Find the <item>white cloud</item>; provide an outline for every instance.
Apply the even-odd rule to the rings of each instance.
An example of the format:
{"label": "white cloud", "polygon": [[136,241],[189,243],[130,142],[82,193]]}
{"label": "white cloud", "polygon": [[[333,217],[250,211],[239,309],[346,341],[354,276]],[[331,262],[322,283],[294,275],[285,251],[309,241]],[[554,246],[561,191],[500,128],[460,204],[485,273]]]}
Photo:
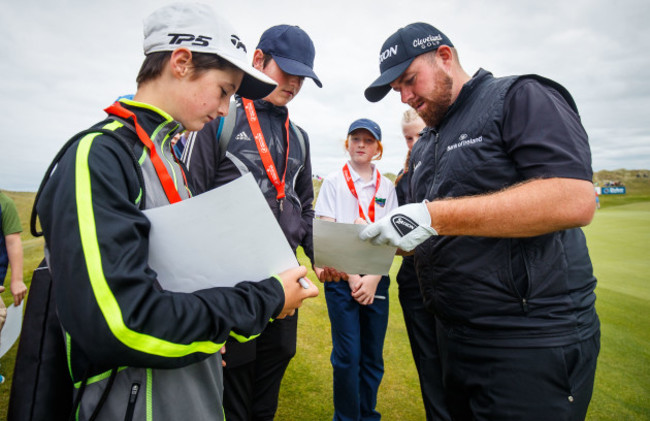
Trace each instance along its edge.
{"label": "white cloud", "polygon": [[[615,4],[601,0],[552,1],[435,1],[416,0],[396,2],[387,0],[354,2],[341,0],[306,4],[296,0],[220,2],[218,9],[240,30],[251,51],[264,29],[279,23],[298,24],[310,34],[317,48],[316,71],[325,86],[320,90],[308,79],[298,97],[289,106],[292,118],[310,134],[314,172],[322,176],[339,168],[345,159],[341,142],[351,121],[361,116],[377,120],[384,133],[384,158],[379,163],[380,170],[395,173],[401,168],[406,151],[398,123],[405,107],[394,93],[375,105],[364,99],[363,91],[378,75],[377,58],[382,42],[398,28],[414,21],[427,21],[447,33],[459,51],[461,62],[470,75],[482,66],[497,76],[522,73],[538,73],[563,83],[574,95],[591,140],[594,170],[647,167],[650,160],[650,124],[646,116],[650,105],[650,85],[646,74],[650,63],[650,6],[640,0],[624,0]],[[99,2],[77,0],[25,1],[4,3],[0,21],[0,48],[4,53],[0,68],[0,109],[4,130],[0,143],[0,187],[15,190],[35,190],[51,158],[69,137],[104,117],[102,110],[118,96],[135,91],[135,76],[142,60],[142,19],[162,3],[156,0]]]}

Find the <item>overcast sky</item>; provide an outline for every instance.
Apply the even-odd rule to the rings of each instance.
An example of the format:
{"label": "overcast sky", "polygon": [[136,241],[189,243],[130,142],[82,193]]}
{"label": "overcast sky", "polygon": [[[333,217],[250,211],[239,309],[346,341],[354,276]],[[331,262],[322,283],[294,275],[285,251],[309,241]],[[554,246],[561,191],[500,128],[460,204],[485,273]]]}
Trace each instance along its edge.
{"label": "overcast sky", "polygon": [[[463,1],[444,0],[304,1],[209,1],[237,28],[249,48],[249,57],[263,30],[277,24],[299,24],[312,38],[316,47],[315,71],[323,83],[321,90],[310,80],[306,80],[299,95],[289,105],[291,119],[307,131],[311,139],[313,173],[323,176],[340,168],[346,157],[342,144],[349,123],[363,116],[378,121],[383,131],[384,158],[377,164],[382,172],[398,173],[406,152],[400,129],[400,117],[406,107],[394,92],[375,105],[366,101],[362,92],[378,75],[378,53],[385,39],[399,28],[416,21],[428,22],[444,32],[455,43],[463,67],[470,75],[481,67],[499,76],[534,72],[553,79],[567,87],[578,104],[584,125],[590,137],[594,170],[623,168],[632,169],[650,168],[650,3],[642,0],[602,1],[575,0]],[[114,0],[109,2],[86,0],[1,0],[0,15],[0,114],[4,131],[0,139],[0,189],[35,192],[51,159],[69,137],[105,117],[102,110],[120,95],[135,92],[135,77],[142,61],[142,19],[166,2],[158,0]]]}

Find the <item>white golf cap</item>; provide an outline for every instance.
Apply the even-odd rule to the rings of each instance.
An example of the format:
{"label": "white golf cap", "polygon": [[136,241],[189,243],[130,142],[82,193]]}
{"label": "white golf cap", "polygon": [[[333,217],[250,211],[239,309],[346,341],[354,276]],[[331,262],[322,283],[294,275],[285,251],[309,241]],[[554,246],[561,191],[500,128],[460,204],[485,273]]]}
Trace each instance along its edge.
{"label": "white golf cap", "polygon": [[234,28],[224,19],[215,13],[214,9],[208,5],[196,3],[174,3],[156,10],[144,20],[144,40],[143,47],[145,55],[156,52],[172,51],[183,46],[193,52],[214,54],[226,60],[244,72],[244,78],[237,93],[245,98],[254,99],[263,98],[273,91],[277,84],[263,73],[253,68],[248,60],[246,47]]}

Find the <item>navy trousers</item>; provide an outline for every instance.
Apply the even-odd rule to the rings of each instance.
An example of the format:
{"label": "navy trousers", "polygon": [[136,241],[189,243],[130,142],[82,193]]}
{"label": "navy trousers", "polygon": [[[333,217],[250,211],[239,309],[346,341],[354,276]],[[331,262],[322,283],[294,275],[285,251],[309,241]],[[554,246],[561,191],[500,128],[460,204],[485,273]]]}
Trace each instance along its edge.
{"label": "navy trousers", "polygon": [[331,362],[333,367],[334,421],[380,420],[382,416],[376,411],[377,393],[384,373],[383,346],[387,327],[389,308],[388,297],[389,277],[383,276],[375,293],[387,299],[375,299],[373,305],[365,306],[358,304],[350,294],[350,287],[346,281],[325,283],[325,294],[331,326],[332,344]]}

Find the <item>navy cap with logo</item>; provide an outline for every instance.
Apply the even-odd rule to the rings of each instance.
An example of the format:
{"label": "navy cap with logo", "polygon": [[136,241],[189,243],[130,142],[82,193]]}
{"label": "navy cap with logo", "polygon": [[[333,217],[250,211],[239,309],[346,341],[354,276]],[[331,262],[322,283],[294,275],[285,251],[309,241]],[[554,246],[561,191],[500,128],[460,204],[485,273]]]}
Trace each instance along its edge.
{"label": "navy cap with logo", "polygon": [[281,69],[288,74],[312,78],[318,87],[322,87],[322,83],[316,75],[313,69],[314,65],[315,51],[314,45],[307,33],[298,26],[286,25],[277,25],[266,30],[262,35],[256,48],[262,50],[265,54],[270,54]]}
{"label": "navy cap with logo", "polygon": [[348,131],[348,135],[356,130],[361,129],[365,129],[369,131],[378,141],[381,141],[381,130],[379,125],[375,122],[369,119],[363,118],[354,121],[350,126]]}
{"label": "navy cap with logo", "polygon": [[380,69],[380,75],[364,92],[366,99],[371,102],[376,102],[382,99],[390,90],[390,84],[398,78],[406,70],[416,57],[427,52],[437,50],[441,45],[454,46],[447,36],[433,26],[426,23],[417,22],[401,28],[387,39],[381,48],[379,57]]}

